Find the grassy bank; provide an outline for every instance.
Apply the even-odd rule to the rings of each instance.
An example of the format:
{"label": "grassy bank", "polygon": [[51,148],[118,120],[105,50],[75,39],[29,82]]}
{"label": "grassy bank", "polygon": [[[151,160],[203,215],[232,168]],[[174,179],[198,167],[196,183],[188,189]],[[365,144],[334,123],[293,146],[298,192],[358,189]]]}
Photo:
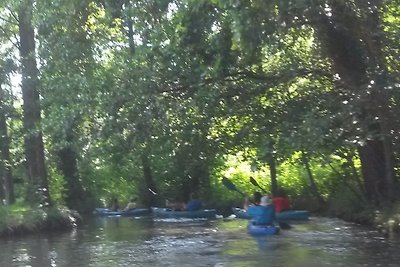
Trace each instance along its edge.
{"label": "grassy bank", "polygon": [[67,230],[76,227],[80,220],[79,214],[66,208],[55,207],[49,208],[39,208],[33,209],[27,206],[19,204],[20,205],[4,206],[0,206],[0,236],[18,235],[38,232],[60,230]]}

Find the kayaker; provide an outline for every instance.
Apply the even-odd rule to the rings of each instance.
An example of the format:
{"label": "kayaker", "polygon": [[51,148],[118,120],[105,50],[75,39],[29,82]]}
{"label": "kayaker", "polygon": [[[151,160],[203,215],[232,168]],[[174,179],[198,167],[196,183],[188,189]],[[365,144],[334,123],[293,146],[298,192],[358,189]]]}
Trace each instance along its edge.
{"label": "kayaker", "polygon": [[127,210],[135,209],[137,206],[137,197],[134,197],[133,199],[132,197],[124,209],[124,211],[129,211]]}
{"label": "kayaker", "polygon": [[112,200],[110,209],[113,211],[118,211],[120,208],[118,199],[117,199],[115,196]]}
{"label": "kayaker", "polygon": [[284,189],[282,188],[278,188],[277,193],[272,199],[273,204],[275,208],[275,212],[279,213],[280,212],[291,209],[289,199]]}
{"label": "kayaker", "polygon": [[202,207],[202,202],[198,197],[197,193],[193,192],[190,195],[190,200],[185,204],[184,202],[183,208],[184,210],[189,211],[196,211],[201,209]]}
{"label": "kayaker", "polygon": [[256,191],[253,193],[253,197],[252,200],[250,200],[246,197],[244,200],[243,209],[247,210],[249,206],[254,205],[259,205],[261,200],[262,194],[260,192]]}
{"label": "kayaker", "polygon": [[165,203],[165,207],[171,210],[176,211],[181,211],[183,209],[184,203],[182,200],[176,199],[173,201],[169,201],[171,200],[166,199]]}
{"label": "kayaker", "polygon": [[268,196],[262,196],[260,200],[259,204],[249,205],[247,211],[247,212],[252,218],[252,223],[256,225],[274,225],[275,217],[275,212],[274,208],[272,204],[272,199]]}

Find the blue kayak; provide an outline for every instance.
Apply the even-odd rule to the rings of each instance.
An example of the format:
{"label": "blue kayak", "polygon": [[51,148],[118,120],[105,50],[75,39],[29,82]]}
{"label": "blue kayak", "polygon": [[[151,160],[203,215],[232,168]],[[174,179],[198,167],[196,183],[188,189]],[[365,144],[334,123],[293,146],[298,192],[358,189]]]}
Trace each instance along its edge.
{"label": "blue kayak", "polygon": [[248,233],[252,235],[274,235],[279,233],[280,229],[279,227],[275,226],[256,225],[255,225],[251,222],[248,223],[247,229]]}
{"label": "blue kayak", "polygon": [[138,208],[130,209],[126,211],[113,211],[109,209],[105,208],[96,208],[95,210],[97,215],[104,216],[130,216],[132,217],[137,216],[141,216],[150,214],[150,210],[146,208]]}
{"label": "blue kayak", "polygon": [[[281,221],[303,220],[308,220],[309,218],[309,211],[305,210],[286,210],[288,211],[283,211],[279,213],[276,213],[276,220]],[[247,214],[246,210],[239,208],[232,208],[232,212],[235,214],[237,218],[250,219],[251,219],[251,215]]]}
{"label": "blue kayak", "polygon": [[154,215],[154,216],[162,218],[208,218],[206,219],[216,218],[216,210],[214,209],[205,209],[194,211],[177,211],[167,208],[151,207],[152,211]]}

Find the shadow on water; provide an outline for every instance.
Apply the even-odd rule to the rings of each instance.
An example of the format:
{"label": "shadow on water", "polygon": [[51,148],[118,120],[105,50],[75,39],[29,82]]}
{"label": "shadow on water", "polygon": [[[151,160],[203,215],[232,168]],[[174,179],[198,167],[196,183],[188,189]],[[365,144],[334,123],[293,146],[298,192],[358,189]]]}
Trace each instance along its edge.
{"label": "shadow on water", "polygon": [[200,220],[158,219],[150,217],[139,218],[113,217],[105,218],[89,218],[81,228],[71,232],[29,236],[3,240],[0,244],[0,266],[77,266],[109,267],[118,266],[282,266],[398,266],[400,243],[395,240],[384,239],[374,230],[337,220],[325,218],[313,218],[308,222],[294,225],[291,230],[282,230],[280,235],[254,238],[246,233],[246,221],[238,219]]}

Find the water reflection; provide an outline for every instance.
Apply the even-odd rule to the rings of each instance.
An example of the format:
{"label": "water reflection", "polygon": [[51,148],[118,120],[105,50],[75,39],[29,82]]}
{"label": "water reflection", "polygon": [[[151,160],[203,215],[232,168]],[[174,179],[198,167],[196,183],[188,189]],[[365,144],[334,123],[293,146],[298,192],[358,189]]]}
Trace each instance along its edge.
{"label": "water reflection", "polygon": [[386,240],[376,231],[338,220],[323,218],[313,218],[307,223],[294,225],[291,230],[282,230],[278,236],[253,237],[246,234],[246,221],[237,219],[227,220],[188,220],[141,218],[95,218],[87,221],[83,228],[67,233],[57,233],[2,240],[0,244],[0,267],[17,266],[77,266],[109,267],[118,266],[241,266],[297,266],[397,266],[400,258],[397,252],[400,248],[400,243],[396,240]]}

